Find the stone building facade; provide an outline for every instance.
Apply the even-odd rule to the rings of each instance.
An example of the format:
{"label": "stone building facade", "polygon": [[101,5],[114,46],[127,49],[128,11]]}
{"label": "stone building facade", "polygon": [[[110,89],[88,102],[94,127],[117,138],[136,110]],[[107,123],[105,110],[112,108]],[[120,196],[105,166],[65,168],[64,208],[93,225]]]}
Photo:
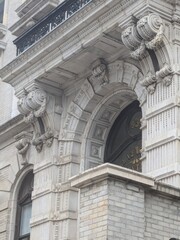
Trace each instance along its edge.
{"label": "stone building facade", "polygon": [[180,125],[179,121],[180,111],[180,2],[172,0],[45,0],[0,0],[1,15],[0,34],[0,62],[1,66],[0,101],[0,240],[89,240],[93,239],[104,240],[128,239],[137,240],[170,240],[180,239]]}

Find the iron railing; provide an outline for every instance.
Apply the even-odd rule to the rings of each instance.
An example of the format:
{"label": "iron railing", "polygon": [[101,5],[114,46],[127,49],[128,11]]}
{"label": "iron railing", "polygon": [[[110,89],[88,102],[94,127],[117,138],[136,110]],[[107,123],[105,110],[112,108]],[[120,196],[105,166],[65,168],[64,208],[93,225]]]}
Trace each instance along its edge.
{"label": "iron railing", "polygon": [[79,10],[93,0],[66,0],[61,4],[57,7],[44,18],[21,36],[14,40],[14,44],[16,45],[17,49],[17,55],[21,54],[22,53],[31,46],[38,41],[43,37],[49,33],[58,26],[68,19]]}

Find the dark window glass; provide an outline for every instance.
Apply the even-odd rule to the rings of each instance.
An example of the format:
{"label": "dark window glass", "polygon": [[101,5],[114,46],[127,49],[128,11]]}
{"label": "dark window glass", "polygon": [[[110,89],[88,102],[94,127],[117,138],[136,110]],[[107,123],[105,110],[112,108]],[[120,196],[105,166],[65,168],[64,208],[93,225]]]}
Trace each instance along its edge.
{"label": "dark window glass", "polygon": [[0,23],[3,23],[4,7],[4,0],[0,0]]}
{"label": "dark window glass", "polygon": [[18,196],[17,207],[16,226],[15,236],[15,240],[29,240],[30,238],[30,222],[32,206],[31,194],[33,189],[33,173],[31,172],[30,171],[24,179],[21,185]]}
{"label": "dark window glass", "polygon": [[141,161],[140,159],[141,155],[141,151],[142,139],[140,125],[140,120],[142,116],[141,109],[138,101],[134,101],[122,111],[116,120],[111,129],[107,141],[105,151],[105,157],[104,155],[105,162],[109,162],[131,169],[138,171],[141,171]]}

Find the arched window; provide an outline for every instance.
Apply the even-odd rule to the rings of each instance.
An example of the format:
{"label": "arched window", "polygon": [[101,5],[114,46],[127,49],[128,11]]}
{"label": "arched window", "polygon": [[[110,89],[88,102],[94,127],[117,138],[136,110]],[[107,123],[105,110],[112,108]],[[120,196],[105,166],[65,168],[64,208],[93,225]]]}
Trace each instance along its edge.
{"label": "arched window", "polygon": [[24,178],[19,190],[17,202],[16,224],[15,235],[15,239],[13,240],[29,240],[30,238],[30,220],[31,216],[32,204],[31,196],[33,188],[33,182],[34,178],[33,173],[32,171],[28,173],[25,178]]}
{"label": "arched window", "polygon": [[132,169],[137,171],[141,171],[141,162],[140,158],[141,156],[142,136],[140,126],[140,120],[142,116],[141,108],[139,106],[139,101],[134,101],[124,109],[117,118],[111,129],[106,143],[105,154],[104,158],[106,163],[107,162],[113,163],[130,169]]}

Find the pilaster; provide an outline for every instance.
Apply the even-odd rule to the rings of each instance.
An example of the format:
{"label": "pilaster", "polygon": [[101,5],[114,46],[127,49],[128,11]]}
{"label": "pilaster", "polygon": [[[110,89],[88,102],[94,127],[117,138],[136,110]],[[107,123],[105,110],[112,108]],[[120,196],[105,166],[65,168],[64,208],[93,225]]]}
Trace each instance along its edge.
{"label": "pilaster", "polygon": [[[144,119],[146,123],[146,141],[143,147],[146,157],[143,163],[142,172],[158,179],[160,181],[179,186],[180,163],[179,156],[179,151],[180,147],[179,142],[179,95],[180,91],[179,76],[179,59],[178,55],[179,51],[179,6],[169,6],[172,11],[168,14],[160,16],[159,12],[155,8],[156,4],[152,5],[144,15],[138,18],[134,17],[129,21],[129,25],[122,33],[122,40],[126,47],[131,50],[131,57],[135,59],[139,62],[144,75],[143,79],[139,79],[140,84],[147,90],[147,104],[146,113]],[[165,13],[167,7],[165,5]]]}

